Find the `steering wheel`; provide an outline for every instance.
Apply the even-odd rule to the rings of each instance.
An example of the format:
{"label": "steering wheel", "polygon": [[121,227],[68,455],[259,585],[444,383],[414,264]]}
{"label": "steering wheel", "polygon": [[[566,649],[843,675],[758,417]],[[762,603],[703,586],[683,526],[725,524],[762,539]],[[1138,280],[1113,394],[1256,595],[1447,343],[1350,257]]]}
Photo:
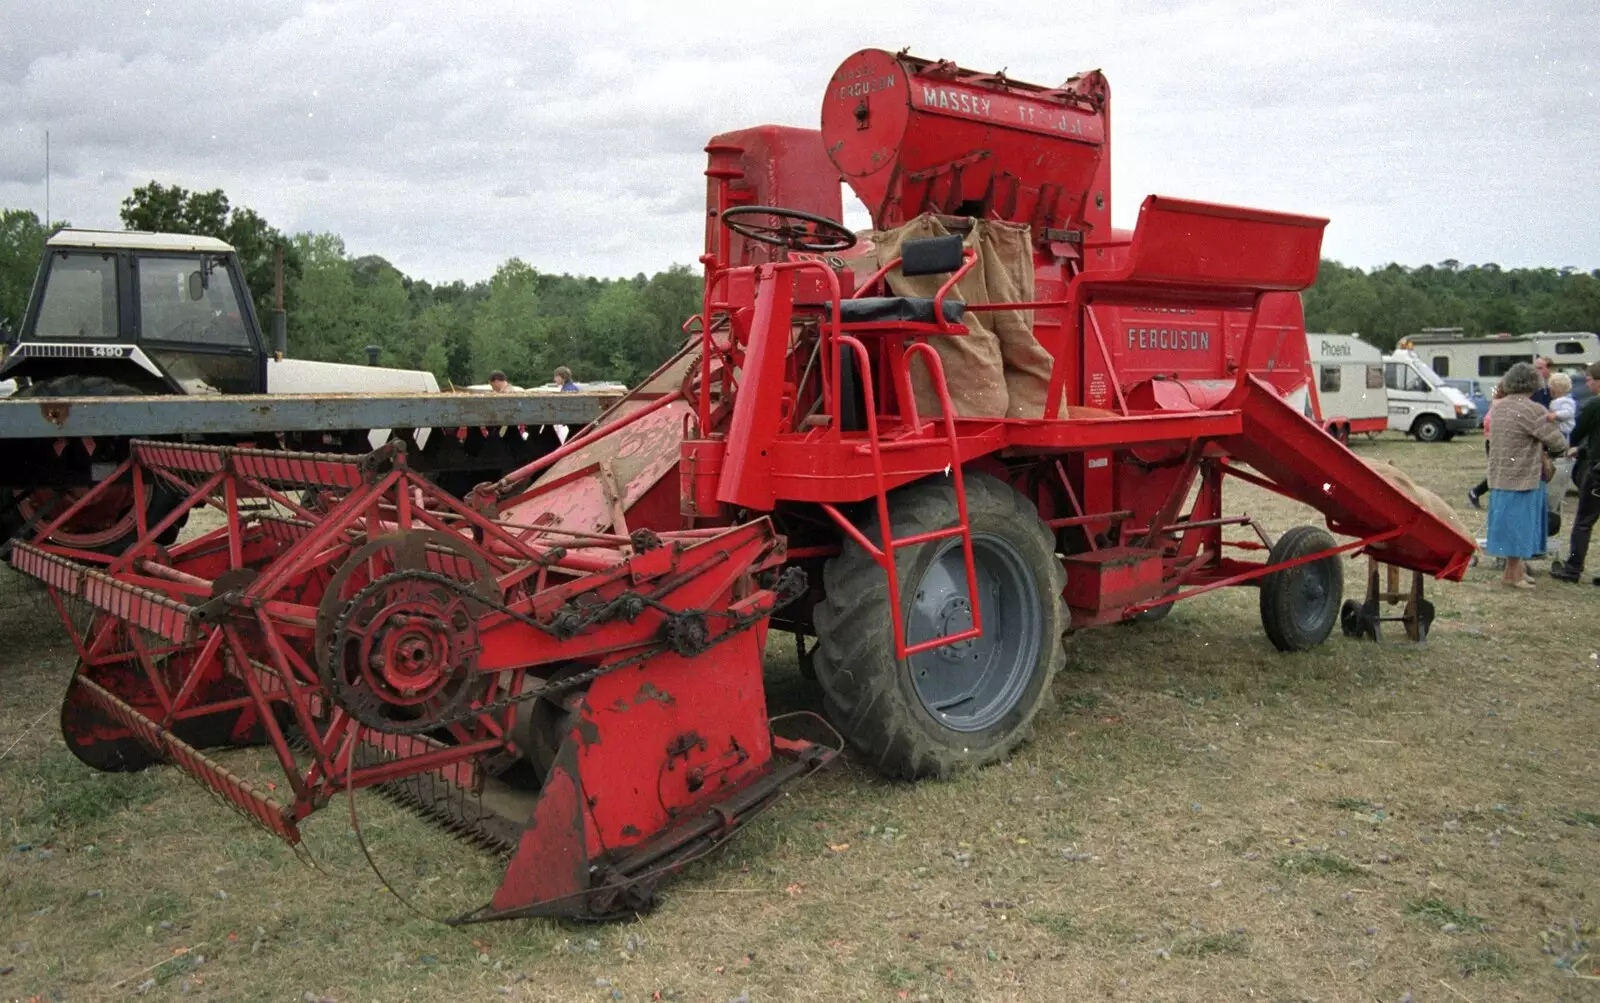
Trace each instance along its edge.
{"label": "steering wheel", "polygon": [[[721,222],[734,232],[750,239],[800,252],[823,253],[848,249],[856,244],[856,236],[840,223],[823,217],[787,208],[751,205],[731,208],[721,214]],[[747,216],[776,218],[777,222],[735,222]],[[783,220],[795,220],[792,224]]]}

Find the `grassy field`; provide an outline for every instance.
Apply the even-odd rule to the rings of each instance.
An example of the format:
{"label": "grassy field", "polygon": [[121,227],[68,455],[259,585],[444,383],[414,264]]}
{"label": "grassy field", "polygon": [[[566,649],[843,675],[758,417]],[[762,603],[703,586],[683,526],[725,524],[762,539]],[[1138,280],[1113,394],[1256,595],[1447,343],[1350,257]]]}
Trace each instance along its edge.
{"label": "grassy field", "polygon": [[[1333,639],[1303,656],[1279,656],[1262,635],[1254,590],[1226,590],[1180,604],[1165,622],[1088,632],[1069,639],[1069,663],[1032,741],[1010,763],[942,784],[890,785],[847,761],[799,786],[733,844],[670,882],[658,911],[625,925],[585,926],[532,921],[451,929],[409,912],[369,871],[340,804],[306,826],[313,868],[166,767],[135,775],[96,775],[70,757],[56,733],[56,705],[73,663],[47,605],[9,580],[0,593],[0,1000],[209,999],[234,1001],[555,1000],[837,1001],[978,1000],[1556,1001],[1600,999],[1600,676],[1593,637],[1599,590],[1550,582],[1543,563],[1535,592],[1508,593],[1484,565],[1461,584],[1433,586],[1440,617],[1426,649]],[[358,797],[362,828],[390,882],[427,915],[448,916],[483,902],[499,875],[498,863],[371,797]],[[1358,442],[1359,453],[1389,459],[1453,501],[1482,473],[1482,441],[1471,436],[1451,443]],[[786,635],[775,635],[768,664],[775,710],[812,706],[816,696],[796,673]],[[1243,489],[1231,501],[1277,530],[1317,519],[1273,497]],[[1349,562],[1347,595],[1361,589],[1365,563]],[[1463,518],[1481,534],[1483,514],[1463,507]]]}

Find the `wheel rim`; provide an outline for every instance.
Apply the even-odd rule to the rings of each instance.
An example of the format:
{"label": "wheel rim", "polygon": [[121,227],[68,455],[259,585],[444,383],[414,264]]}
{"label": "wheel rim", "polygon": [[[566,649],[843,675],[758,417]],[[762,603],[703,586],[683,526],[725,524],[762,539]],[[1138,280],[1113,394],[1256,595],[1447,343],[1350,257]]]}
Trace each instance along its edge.
{"label": "wheel rim", "polygon": [[[1018,551],[1006,539],[982,534],[972,534],[983,636],[920,652],[906,659],[915,692],[926,711],[944,726],[963,732],[978,732],[995,725],[1018,704],[1035,670],[1040,648],[1041,611],[1037,584]],[[971,629],[972,620],[963,553],[959,540],[949,540],[944,545],[918,583],[908,583],[910,606],[906,619],[907,646]]]}
{"label": "wheel rim", "polygon": [[[52,534],[51,541],[63,546],[86,550],[110,544],[135,530],[137,517],[133,507],[133,492],[130,484],[118,484],[109,489],[93,503],[81,510]],[[36,489],[18,501],[18,511],[25,521],[32,520],[41,507],[46,511],[34,524],[36,528],[41,528],[63,512],[92,488],[73,488],[59,494],[49,489]]]}
{"label": "wheel rim", "polygon": [[1290,593],[1296,600],[1291,615],[1297,627],[1308,633],[1316,633],[1328,622],[1330,614],[1329,605],[1335,595],[1329,575],[1340,570],[1335,566],[1330,568],[1329,562],[1317,561],[1292,569],[1297,578]]}

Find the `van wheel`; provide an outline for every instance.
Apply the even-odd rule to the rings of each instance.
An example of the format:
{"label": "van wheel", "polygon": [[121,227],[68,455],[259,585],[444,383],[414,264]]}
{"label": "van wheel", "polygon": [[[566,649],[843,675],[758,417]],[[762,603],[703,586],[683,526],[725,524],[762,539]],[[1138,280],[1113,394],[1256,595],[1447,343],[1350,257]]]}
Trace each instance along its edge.
{"label": "van wheel", "polygon": [[1438,417],[1431,415],[1424,415],[1417,420],[1413,427],[1412,432],[1419,441],[1429,443],[1443,441],[1446,437],[1446,429],[1444,424]]}

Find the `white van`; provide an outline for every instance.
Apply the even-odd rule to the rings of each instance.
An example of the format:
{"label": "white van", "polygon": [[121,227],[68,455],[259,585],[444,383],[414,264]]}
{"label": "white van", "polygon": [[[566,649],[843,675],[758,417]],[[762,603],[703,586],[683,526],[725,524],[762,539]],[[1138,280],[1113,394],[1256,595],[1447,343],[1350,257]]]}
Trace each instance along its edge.
{"label": "white van", "polygon": [[1455,435],[1480,428],[1482,419],[1469,399],[1458,390],[1444,384],[1441,378],[1414,351],[1402,348],[1383,357],[1385,386],[1388,394],[1388,429],[1414,435],[1421,442],[1446,442]]}
{"label": "white van", "polygon": [[1307,333],[1311,416],[1336,438],[1347,443],[1353,433],[1375,437],[1389,427],[1389,414],[1383,355],[1378,347],[1362,340],[1358,334],[1325,334]]}
{"label": "white van", "polygon": [[1583,373],[1587,366],[1600,360],[1600,337],[1591,332],[1538,332],[1517,336],[1504,334],[1482,337],[1466,337],[1460,328],[1426,329],[1421,333],[1401,339],[1398,348],[1414,350],[1439,377],[1475,379],[1483,396],[1488,398],[1501,377],[1517,362],[1532,362],[1539,356],[1551,358],[1553,372],[1566,372],[1572,375],[1576,386],[1583,387]]}

